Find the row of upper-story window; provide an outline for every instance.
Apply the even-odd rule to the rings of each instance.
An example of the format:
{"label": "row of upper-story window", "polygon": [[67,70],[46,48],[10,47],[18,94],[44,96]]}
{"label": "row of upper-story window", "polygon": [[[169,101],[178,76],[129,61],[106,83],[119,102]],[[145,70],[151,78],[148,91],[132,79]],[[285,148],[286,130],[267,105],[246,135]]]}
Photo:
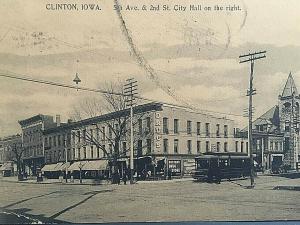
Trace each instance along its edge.
{"label": "row of upper-story window", "polygon": [[248,147],[249,149],[248,145],[248,142],[240,141],[242,142],[236,141],[235,142],[235,151],[238,152],[243,152],[241,153],[245,152],[248,153]]}
{"label": "row of upper-story window", "polygon": [[[128,130],[124,123],[124,127],[120,133],[120,125],[121,124],[117,123],[116,124],[112,124],[109,126],[102,126],[94,128],[89,129],[85,129],[74,131],[72,133],[72,141],[75,142],[75,139],[77,143],[89,141],[93,142],[93,140],[105,140],[110,139],[117,135],[121,134],[121,136],[125,136],[125,135]],[[149,133],[151,129],[151,119],[150,117],[146,117],[143,121],[143,119],[138,119],[136,123],[137,129],[138,134],[140,135]]]}
{"label": "row of upper-story window", "polygon": [[[254,148],[258,150],[261,150],[262,148],[267,149],[271,151],[283,151],[283,146],[284,148],[283,141],[277,140],[273,140],[269,142],[269,149],[268,146],[267,147],[268,143],[268,142],[261,143],[263,142],[259,139],[257,139],[255,143],[254,141]],[[263,145],[265,146],[262,146]]]}
{"label": "row of upper-story window", "polygon": [[[221,142],[216,142],[216,144],[213,144],[209,141],[205,141],[205,152],[222,152],[220,151],[228,152],[228,142],[224,142],[222,145]],[[192,154],[193,144],[192,140],[187,140],[186,143],[186,149],[185,149],[187,154]],[[173,152],[175,153],[179,153],[180,151],[179,139],[174,139],[173,142]],[[169,140],[167,139],[163,139],[163,152],[165,153],[169,153]],[[199,153],[203,153],[202,148],[202,141],[197,140],[196,143],[196,152]],[[180,153],[185,153],[183,152],[182,152]]]}
{"label": "row of upper-story window", "polygon": [[71,141],[71,135],[69,134],[57,134],[59,135],[46,136],[44,139],[45,148],[46,147],[56,147],[65,146],[65,140],[67,145],[70,145]]}
{"label": "row of upper-story window", "polygon": [[40,145],[30,146],[25,148],[24,153],[24,157],[31,157],[43,155],[43,148],[42,144],[38,144]]}
{"label": "row of upper-story window", "polygon": [[[223,125],[223,129],[221,132],[221,126],[220,124],[216,124],[215,134],[214,136],[211,132],[211,124],[209,123],[205,123],[205,128],[202,128],[202,124],[204,123],[198,122],[195,123],[195,130],[193,127],[193,122],[190,120],[186,120],[186,127],[185,131],[180,130],[179,119],[174,119],[173,122],[173,133],[176,134],[182,133],[191,134],[195,133],[198,135],[204,135],[207,137],[219,137],[223,136],[224,137],[228,137],[228,125]],[[168,134],[170,133],[169,126],[169,118],[165,117],[163,119],[163,134]]]}
{"label": "row of upper-story window", "polygon": [[42,134],[40,130],[35,131],[37,132],[25,132],[23,135],[23,142],[26,143],[38,142],[42,142]]}

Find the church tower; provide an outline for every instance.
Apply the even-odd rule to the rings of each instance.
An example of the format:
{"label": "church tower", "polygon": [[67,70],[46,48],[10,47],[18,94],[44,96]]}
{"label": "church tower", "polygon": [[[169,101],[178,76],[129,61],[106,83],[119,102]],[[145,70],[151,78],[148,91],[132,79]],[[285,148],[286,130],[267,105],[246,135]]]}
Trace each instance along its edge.
{"label": "church tower", "polygon": [[298,92],[293,78],[291,73],[290,73],[286,82],[285,86],[281,95],[279,95],[279,108],[280,126],[280,130],[284,135],[284,164],[290,165],[292,169],[296,169],[296,163],[298,162],[299,142],[299,111],[300,97]]}

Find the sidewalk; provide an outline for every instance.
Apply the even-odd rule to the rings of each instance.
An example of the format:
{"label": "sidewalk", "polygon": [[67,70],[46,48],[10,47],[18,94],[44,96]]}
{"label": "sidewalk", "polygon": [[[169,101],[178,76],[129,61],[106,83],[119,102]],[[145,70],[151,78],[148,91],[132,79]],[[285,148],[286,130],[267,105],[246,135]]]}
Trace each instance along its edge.
{"label": "sidewalk", "polygon": [[37,182],[36,177],[30,177],[26,180],[20,181],[18,181],[16,176],[12,176],[14,177],[0,177],[0,181],[12,182],[16,183],[31,184],[53,184],[72,185],[105,185],[109,184],[109,182],[105,180],[101,181],[101,182],[91,179],[82,179],[82,183],[80,183],[80,180],[76,179],[71,182],[69,178],[67,184],[65,180],[66,179],[50,179],[44,178],[44,180],[40,182]]}

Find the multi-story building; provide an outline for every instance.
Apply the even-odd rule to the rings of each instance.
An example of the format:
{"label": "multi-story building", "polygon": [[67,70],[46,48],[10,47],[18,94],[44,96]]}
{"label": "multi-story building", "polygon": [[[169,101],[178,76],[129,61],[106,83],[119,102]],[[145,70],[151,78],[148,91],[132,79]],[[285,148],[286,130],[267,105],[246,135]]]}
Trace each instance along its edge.
{"label": "multi-story building", "polygon": [[[22,140],[24,149],[24,153],[23,160],[25,167],[25,171],[30,175],[36,175],[37,169],[42,167],[45,162],[44,155],[43,134],[43,130],[56,126],[56,122],[55,124],[52,116],[44,115],[39,114],[30,118],[19,121],[22,131]],[[57,124],[61,123],[59,117],[57,117]]]}
{"label": "multi-story building", "polygon": [[[295,83],[291,74],[289,74],[287,81],[281,94],[278,98],[278,105],[274,106],[261,116],[256,119],[253,123],[253,152],[255,155],[255,160],[262,165],[264,169],[271,169],[273,164],[280,164],[282,163],[289,166],[293,169],[295,169],[300,157],[299,153],[299,108],[300,98]],[[247,136],[247,128],[241,131],[243,137]]]}
{"label": "multi-story building", "polygon": [[[157,169],[168,168],[181,175],[191,172],[194,167],[194,157],[207,152],[243,152],[246,154],[248,150],[247,140],[240,138],[236,138],[234,134],[234,121],[225,118],[221,118],[206,114],[193,111],[187,108],[158,103],[148,103],[150,104],[139,105],[134,108],[134,149],[135,167],[139,170],[156,165]],[[44,131],[45,153],[47,163],[54,163],[65,160],[65,151],[69,152],[68,157],[68,161],[81,161],[105,159],[110,157],[117,152],[118,156],[118,162],[124,160],[128,166],[129,151],[130,147],[129,116],[129,109],[62,125],[64,126],[48,129]],[[66,147],[62,144],[66,137]],[[241,147],[236,150],[236,143]]]}
{"label": "multi-story building", "polygon": [[3,175],[5,173],[8,175],[13,175],[16,171],[17,173],[17,164],[18,162],[21,169],[22,152],[22,139],[20,134],[15,134],[17,135],[13,135],[5,137],[0,140],[0,162],[2,166],[0,168],[0,172],[1,170]]}

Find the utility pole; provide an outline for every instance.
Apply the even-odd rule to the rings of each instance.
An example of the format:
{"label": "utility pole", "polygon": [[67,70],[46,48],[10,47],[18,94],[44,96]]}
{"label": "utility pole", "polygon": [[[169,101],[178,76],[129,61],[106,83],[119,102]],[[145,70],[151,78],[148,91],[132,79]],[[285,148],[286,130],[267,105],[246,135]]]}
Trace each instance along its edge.
{"label": "utility pole", "polygon": [[252,108],[253,110],[252,96],[256,94],[256,89],[253,88],[253,78],[254,64],[255,60],[258,60],[266,57],[265,55],[266,51],[260,51],[262,52],[248,53],[250,54],[240,55],[239,57],[241,61],[239,62],[242,63],[250,62],[250,73],[249,86],[249,90],[247,90],[247,96],[249,96],[248,120],[248,140],[250,160],[250,167],[251,165],[250,172],[251,188],[255,187],[254,186],[254,168],[253,151],[253,147],[252,126],[252,121],[253,113]]}
{"label": "utility pole", "polygon": [[135,99],[135,95],[137,95],[137,81],[136,81],[132,78],[126,80],[127,84],[126,82],[124,89],[124,93],[126,97],[126,103],[130,108],[130,184],[133,184],[133,177],[134,163],[134,159],[133,161],[134,154],[133,127],[133,107]]}
{"label": "utility pole", "polygon": [[68,175],[68,167],[67,162],[68,164],[67,152],[68,154],[67,149],[67,145],[66,136],[65,134],[64,143],[65,157],[65,165],[66,163],[65,168],[65,179],[67,184],[68,181],[67,177]]}

